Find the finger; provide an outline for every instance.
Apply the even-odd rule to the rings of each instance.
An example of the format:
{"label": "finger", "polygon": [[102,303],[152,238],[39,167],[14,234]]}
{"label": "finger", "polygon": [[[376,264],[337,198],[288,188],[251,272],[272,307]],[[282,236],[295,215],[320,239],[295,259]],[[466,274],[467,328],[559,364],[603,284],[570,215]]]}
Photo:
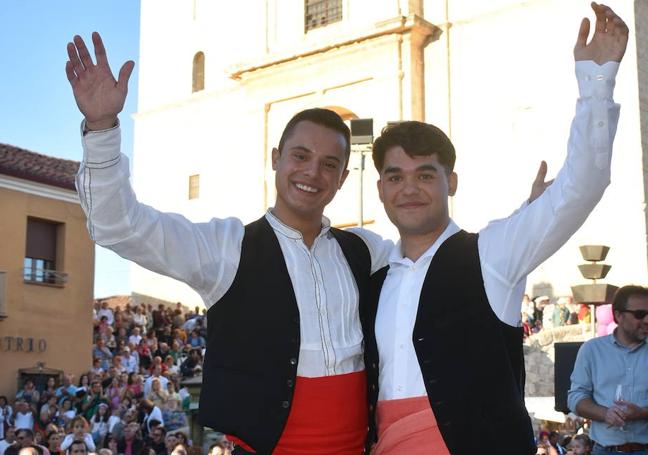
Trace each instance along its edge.
{"label": "finger", "polygon": [[80,36],[76,35],[74,38],[74,42],[77,48],[80,60],[85,68],[90,68],[93,66],[93,62],[88,50],[83,40]]}
{"label": "finger", "polygon": [[73,66],[76,73],[78,76],[84,69],[84,68],[79,58],[77,53],[77,49],[74,43],[71,42],[67,44],[67,51],[69,60]]}
{"label": "finger", "polygon": [[135,64],[133,61],[127,61],[121,68],[119,72],[118,78],[117,85],[122,91],[127,91],[128,86],[128,82],[134,68]]}
{"label": "finger", "polygon": [[596,16],[595,33],[604,33],[606,29],[606,22],[607,18],[606,16],[606,12],[608,8],[604,5],[599,5],[595,3],[592,3],[592,8],[594,11]]}
{"label": "finger", "polygon": [[73,64],[69,61],[67,61],[66,64],[65,69],[67,77],[69,81],[73,86],[75,85],[77,80],[78,80],[75,72]]}
{"label": "finger", "polygon": [[92,32],[92,40],[95,52],[95,57],[98,65],[108,65],[107,55],[101,37],[98,32]]}
{"label": "finger", "polygon": [[575,49],[585,48],[589,34],[590,28],[590,22],[588,18],[583,18],[580,26],[576,43]]}
{"label": "finger", "polygon": [[534,183],[535,184],[543,185],[545,181],[545,178],[547,174],[547,165],[546,161],[542,160],[539,167]]}

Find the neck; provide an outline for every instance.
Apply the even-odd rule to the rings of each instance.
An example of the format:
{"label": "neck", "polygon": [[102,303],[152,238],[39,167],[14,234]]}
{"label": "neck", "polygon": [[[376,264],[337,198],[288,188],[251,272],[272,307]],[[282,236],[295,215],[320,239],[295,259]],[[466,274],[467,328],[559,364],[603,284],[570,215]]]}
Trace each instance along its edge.
{"label": "neck", "polygon": [[401,232],[401,245],[403,256],[408,258],[414,262],[416,262],[427,249],[429,249],[445,230],[449,224],[449,218],[445,223],[438,228],[432,231],[420,234],[418,233],[411,233]]}
{"label": "neck", "polygon": [[284,210],[278,203],[278,206],[272,209],[272,214],[284,224],[300,232],[304,242],[309,247],[311,247],[315,239],[321,231],[322,221],[322,213],[317,213],[310,217],[296,216],[288,211]]}
{"label": "neck", "polygon": [[637,346],[643,342],[641,340],[637,340],[627,336],[627,334],[617,328],[614,331],[614,335],[617,341],[626,347],[631,349]]}

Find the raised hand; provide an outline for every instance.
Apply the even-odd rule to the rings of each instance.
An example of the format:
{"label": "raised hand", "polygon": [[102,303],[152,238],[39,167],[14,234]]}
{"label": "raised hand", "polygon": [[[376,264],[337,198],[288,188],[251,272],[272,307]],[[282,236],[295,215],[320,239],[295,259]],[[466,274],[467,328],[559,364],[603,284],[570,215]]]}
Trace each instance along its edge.
{"label": "raised hand", "polygon": [[531,193],[528,200],[529,203],[533,202],[536,199],[552,184],[554,180],[545,181],[547,173],[547,164],[545,161],[541,161],[541,163],[534,181],[532,184]]}
{"label": "raised hand", "polygon": [[620,62],[625,52],[628,40],[629,31],[627,26],[621,18],[615,14],[613,10],[605,5],[592,2],[591,6],[596,16],[596,21],[595,30],[591,41],[587,44],[590,28],[590,21],[586,17],[582,20],[576,44],[574,50],[574,56],[576,61],[583,60],[592,60],[600,65],[609,61],[613,61]]}
{"label": "raised hand", "polygon": [[108,63],[106,52],[99,34],[94,31],[92,38],[95,51],[96,64],[94,64],[87,48],[81,36],[75,36],[72,42],[68,43],[67,50],[69,59],[66,63],[66,74],[71,85],[77,106],[86,119],[86,127],[91,130],[107,129],[113,127],[116,123],[118,114],[123,109],[128,89],[128,81],[135,65],[133,61],[128,61],[121,67],[118,80],[115,80]]}

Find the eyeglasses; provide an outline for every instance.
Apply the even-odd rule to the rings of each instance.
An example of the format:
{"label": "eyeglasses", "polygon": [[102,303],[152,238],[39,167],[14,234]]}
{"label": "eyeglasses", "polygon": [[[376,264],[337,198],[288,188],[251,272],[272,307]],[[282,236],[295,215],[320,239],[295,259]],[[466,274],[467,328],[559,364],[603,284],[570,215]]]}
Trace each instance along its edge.
{"label": "eyeglasses", "polygon": [[631,313],[634,317],[635,319],[640,320],[644,319],[648,314],[648,310],[631,310],[623,309],[625,310],[620,310],[620,312],[625,313]]}

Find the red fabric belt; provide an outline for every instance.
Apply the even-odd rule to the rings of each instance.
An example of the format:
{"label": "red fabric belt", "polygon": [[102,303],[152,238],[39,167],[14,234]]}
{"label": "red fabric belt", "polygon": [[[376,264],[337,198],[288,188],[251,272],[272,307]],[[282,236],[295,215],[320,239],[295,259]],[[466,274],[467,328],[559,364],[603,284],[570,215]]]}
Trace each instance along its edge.
{"label": "red fabric belt", "polygon": [[[347,374],[314,378],[296,377],[293,401],[287,422],[273,455],[349,455],[362,454],[367,433],[368,418],[366,396],[366,371],[362,371]],[[234,437],[228,438],[248,451],[254,451],[242,441]]]}

